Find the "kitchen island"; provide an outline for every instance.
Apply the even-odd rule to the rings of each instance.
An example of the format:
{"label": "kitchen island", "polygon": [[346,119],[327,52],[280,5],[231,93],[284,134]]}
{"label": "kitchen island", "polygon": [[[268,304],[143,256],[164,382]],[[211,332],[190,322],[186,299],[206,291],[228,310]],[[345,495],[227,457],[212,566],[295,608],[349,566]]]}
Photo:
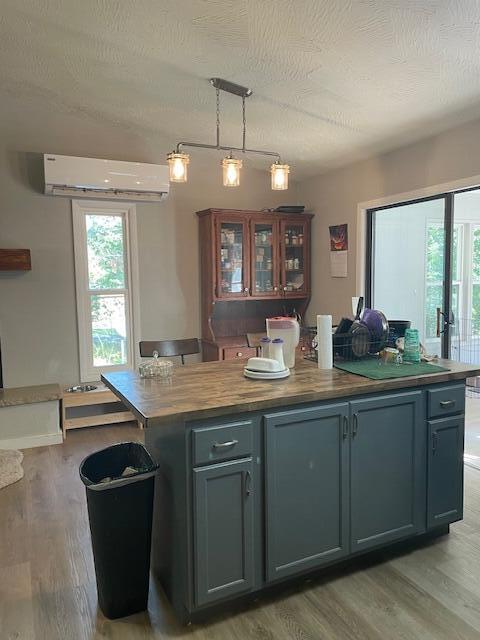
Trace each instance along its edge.
{"label": "kitchen island", "polygon": [[237,598],[250,597],[273,585],[401,540],[446,534],[450,524],[463,517],[463,457],[465,378],[480,374],[478,367],[440,360],[449,371],[389,380],[372,380],[337,370],[319,371],[314,363],[298,359],[290,379],[258,382],[242,377],[242,363],[234,361],[205,363],[175,368],[171,382],[140,378],[135,372],[114,372],[101,377],[144,425],[146,446],[160,465],[156,487],[152,564],[180,620],[189,621]]}

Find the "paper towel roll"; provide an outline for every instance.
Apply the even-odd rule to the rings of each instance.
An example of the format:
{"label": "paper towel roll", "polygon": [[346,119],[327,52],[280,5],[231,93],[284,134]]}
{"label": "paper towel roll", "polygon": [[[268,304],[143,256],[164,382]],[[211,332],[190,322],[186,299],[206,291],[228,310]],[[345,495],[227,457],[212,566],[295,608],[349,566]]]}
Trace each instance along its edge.
{"label": "paper towel roll", "polygon": [[317,329],[318,369],[332,369],[333,365],[333,355],[332,332],[332,315],[317,315]]}

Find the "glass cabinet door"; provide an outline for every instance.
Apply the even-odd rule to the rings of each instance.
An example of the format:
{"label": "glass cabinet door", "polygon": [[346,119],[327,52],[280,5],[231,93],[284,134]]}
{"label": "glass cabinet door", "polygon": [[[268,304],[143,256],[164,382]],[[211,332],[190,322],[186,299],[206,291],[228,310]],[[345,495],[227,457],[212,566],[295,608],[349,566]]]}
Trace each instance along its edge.
{"label": "glass cabinet door", "polygon": [[281,285],[284,295],[293,297],[306,294],[308,285],[307,281],[308,267],[307,263],[308,257],[307,225],[304,221],[294,222],[282,221],[281,229],[282,257],[282,263],[281,267],[282,275],[282,283]]}
{"label": "glass cabinet door", "polygon": [[279,295],[279,275],[277,263],[277,255],[278,239],[277,226],[275,222],[270,220],[252,220],[251,225],[252,242],[251,279],[252,296],[262,297],[267,296],[275,296]]}
{"label": "glass cabinet door", "polygon": [[235,297],[248,295],[248,286],[246,269],[247,261],[247,246],[246,242],[247,234],[247,224],[243,221],[218,220],[219,248],[217,279],[217,297]]}

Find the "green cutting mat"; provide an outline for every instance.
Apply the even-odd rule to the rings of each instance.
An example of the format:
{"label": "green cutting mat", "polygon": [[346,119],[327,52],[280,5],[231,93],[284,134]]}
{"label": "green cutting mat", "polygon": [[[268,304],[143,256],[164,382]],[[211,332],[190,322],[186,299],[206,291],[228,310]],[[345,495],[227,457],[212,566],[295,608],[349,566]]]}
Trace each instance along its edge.
{"label": "green cutting mat", "polygon": [[429,363],[413,363],[409,364],[405,363],[400,365],[390,364],[385,364],[377,359],[368,359],[342,363],[334,363],[336,368],[361,376],[376,380],[424,375],[438,372],[449,371],[447,368]]}

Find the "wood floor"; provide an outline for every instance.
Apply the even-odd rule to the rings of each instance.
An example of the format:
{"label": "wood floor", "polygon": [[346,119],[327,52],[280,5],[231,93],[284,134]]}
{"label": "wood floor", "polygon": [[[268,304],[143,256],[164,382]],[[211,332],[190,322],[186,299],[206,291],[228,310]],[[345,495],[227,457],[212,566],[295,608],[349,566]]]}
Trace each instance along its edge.
{"label": "wood floor", "polygon": [[71,431],[65,444],[25,451],[25,476],[23,480],[0,491],[0,640],[166,639],[217,640],[255,639],[260,640],[449,640],[480,640],[480,471],[466,467],[466,520],[451,527],[451,534],[422,547],[401,553],[388,552],[358,561],[354,568],[331,571],[328,575],[290,588],[274,597],[264,598],[234,614],[218,616],[206,624],[182,628],[177,625],[160,589],[152,583],[148,612],[117,621],[108,621],[97,611],[95,583],[83,486],[78,477],[79,462],[88,453],[112,442],[142,438],[137,427],[118,426]]}

